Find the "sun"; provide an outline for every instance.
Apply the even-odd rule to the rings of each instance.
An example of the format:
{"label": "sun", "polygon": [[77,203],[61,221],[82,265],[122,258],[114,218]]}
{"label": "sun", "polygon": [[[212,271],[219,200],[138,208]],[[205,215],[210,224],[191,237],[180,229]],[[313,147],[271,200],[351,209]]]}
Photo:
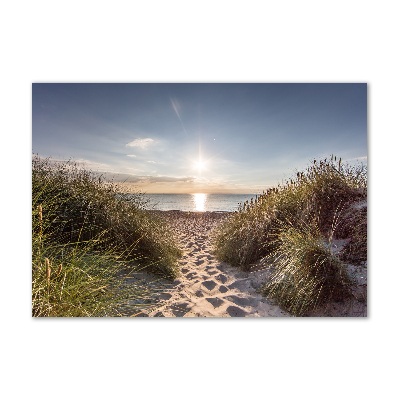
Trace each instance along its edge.
{"label": "sun", "polygon": [[202,160],[198,160],[193,163],[194,170],[195,169],[200,173],[206,169],[206,162]]}

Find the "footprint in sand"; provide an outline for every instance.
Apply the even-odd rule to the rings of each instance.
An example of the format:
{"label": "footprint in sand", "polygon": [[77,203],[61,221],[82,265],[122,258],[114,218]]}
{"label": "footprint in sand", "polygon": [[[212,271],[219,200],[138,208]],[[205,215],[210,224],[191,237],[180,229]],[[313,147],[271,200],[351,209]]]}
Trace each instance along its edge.
{"label": "footprint in sand", "polygon": [[156,317],[165,317],[165,316],[162,312],[158,312],[153,316]]}
{"label": "footprint in sand", "polygon": [[226,286],[222,285],[218,288],[218,291],[221,293],[225,293],[229,291],[229,290]]}
{"label": "footprint in sand", "polygon": [[193,304],[188,302],[180,302],[182,303],[177,303],[173,305],[172,310],[173,314],[178,317],[184,316],[188,311],[192,308]]}
{"label": "footprint in sand", "polygon": [[162,300],[169,300],[172,296],[172,294],[168,293],[161,293],[159,297]]}
{"label": "footprint in sand", "polygon": [[237,295],[229,295],[231,296],[226,296],[225,299],[230,301],[235,304],[239,306],[245,307],[250,305],[250,302],[248,298],[236,296]]}
{"label": "footprint in sand", "polygon": [[248,280],[246,279],[241,279],[243,280],[238,280],[229,285],[229,289],[236,289],[242,291],[247,291],[251,286]]}
{"label": "footprint in sand", "polygon": [[209,280],[205,281],[201,284],[205,287],[210,291],[214,289],[217,285],[218,284],[214,281],[212,280]]}
{"label": "footprint in sand", "polygon": [[221,306],[221,305],[225,303],[225,301],[219,298],[206,298],[207,301],[212,304],[214,308],[217,308]]}
{"label": "footprint in sand", "polygon": [[226,310],[229,316],[234,317],[242,317],[246,316],[247,313],[246,312],[244,309],[234,306],[229,306]]}
{"label": "footprint in sand", "polygon": [[189,272],[191,270],[187,268],[182,268],[181,270],[182,274],[185,274]]}
{"label": "footprint in sand", "polygon": [[218,275],[214,278],[216,279],[220,282],[224,284],[225,283],[229,280],[228,279],[225,275],[221,274]]}

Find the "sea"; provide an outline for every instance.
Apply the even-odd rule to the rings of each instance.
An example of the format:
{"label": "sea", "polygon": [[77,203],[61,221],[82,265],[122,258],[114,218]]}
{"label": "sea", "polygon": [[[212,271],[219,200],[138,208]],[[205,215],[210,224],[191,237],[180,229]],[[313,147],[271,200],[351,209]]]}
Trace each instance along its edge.
{"label": "sea", "polygon": [[237,211],[239,204],[256,197],[256,194],[217,194],[195,193],[193,194],[146,194],[145,197],[148,201],[145,208],[166,211],[170,210],[193,211],[201,212],[212,211]]}

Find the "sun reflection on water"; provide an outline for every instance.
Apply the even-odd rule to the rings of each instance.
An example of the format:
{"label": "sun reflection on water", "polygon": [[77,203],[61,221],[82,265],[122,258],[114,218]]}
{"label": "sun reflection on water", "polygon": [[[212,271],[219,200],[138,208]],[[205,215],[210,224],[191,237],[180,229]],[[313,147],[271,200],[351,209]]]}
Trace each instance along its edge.
{"label": "sun reflection on water", "polygon": [[201,193],[194,193],[196,194],[192,194],[193,198],[194,205],[195,211],[201,211],[201,212],[205,211],[205,206],[207,199],[207,194]]}

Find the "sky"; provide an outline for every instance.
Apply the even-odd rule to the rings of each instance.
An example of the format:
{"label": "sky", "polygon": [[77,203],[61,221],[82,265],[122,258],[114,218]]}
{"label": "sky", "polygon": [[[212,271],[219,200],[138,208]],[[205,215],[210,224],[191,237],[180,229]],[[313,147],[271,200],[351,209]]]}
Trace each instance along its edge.
{"label": "sky", "polygon": [[50,157],[54,160],[73,160],[106,177],[123,183],[127,189],[139,190],[148,193],[259,193],[304,169],[314,160],[335,155],[350,163],[367,162],[367,83],[298,84],[236,83],[111,83],[73,84],[33,83],[32,88],[32,152],[42,157]]}

